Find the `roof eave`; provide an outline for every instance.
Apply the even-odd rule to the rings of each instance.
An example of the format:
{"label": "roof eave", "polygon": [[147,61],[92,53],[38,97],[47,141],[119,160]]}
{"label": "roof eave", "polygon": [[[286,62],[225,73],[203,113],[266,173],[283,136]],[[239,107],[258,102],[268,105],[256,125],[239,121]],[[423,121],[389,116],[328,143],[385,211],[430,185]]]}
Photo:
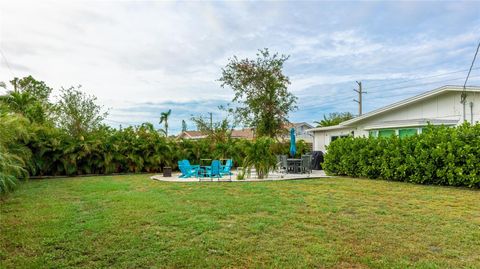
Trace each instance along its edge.
{"label": "roof eave", "polygon": [[349,126],[335,125],[335,126],[317,127],[318,128],[307,129],[306,132],[312,132],[325,131],[341,129],[345,129],[350,128]]}

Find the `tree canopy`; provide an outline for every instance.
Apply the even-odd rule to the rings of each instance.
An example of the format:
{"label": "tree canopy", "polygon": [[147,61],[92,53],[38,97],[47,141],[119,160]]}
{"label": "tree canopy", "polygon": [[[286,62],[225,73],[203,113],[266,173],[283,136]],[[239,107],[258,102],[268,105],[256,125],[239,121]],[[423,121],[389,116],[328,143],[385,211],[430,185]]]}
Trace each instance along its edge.
{"label": "tree canopy", "polygon": [[233,131],[234,127],[227,118],[223,119],[217,122],[210,122],[210,120],[204,117],[200,116],[198,117],[192,117],[191,119],[195,124],[197,126],[197,130],[206,136],[215,143],[224,142],[228,141],[231,137],[232,129]]}
{"label": "tree canopy", "polygon": [[222,75],[219,80],[222,87],[229,87],[233,89],[234,93],[234,97],[227,110],[234,115],[236,123],[255,128],[257,136],[262,136],[275,137],[283,131],[284,124],[288,122],[288,114],[296,109],[296,97],[288,91],[289,79],[283,72],[283,66],[290,56],[280,55],[277,53],[271,54],[268,49],[263,49],[258,51],[256,59],[238,59],[235,55],[222,70]]}
{"label": "tree canopy", "polygon": [[72,87],[68,88],[62,88],[61,90],[60,99],[56,105],[57,124],[60,128],[65,130],[72,136],[77,137],[81,137],[87,133],[100,127],[103,121],[109,113],[103,110],[103,107],[97,104],[97,98],[94,96],[88,95],[81,90],[81,85],[76,88]]}
{"label": "tree canopy", "polygon": [[[51,103],[48,101],[53,88],[48,87],[43,81],[39,81],[30,76],[19,79],[14,77],[10,82],[14,89],[9,91],[4,95],[0,96],[0,103],[8,107],[10,111],[23,115],[33,123],[43,124],[51,120]],[[1,83],[1,87],[6,88],[5,83]]]}
{"label": "tree canopy", "polygon": [[164,128],[163,132],[164,132],[166,137],[168,137],[168,127],[169,127],[168,123],[168,119],[170,116],[172,112],[170,108],[168,111],[164,112],[162,112],[160,118],[159,122],[160,124],[164,123]]}
{"label": "tree canopy", "polygon": [[324,114],[324,118],[320,121],[316,121],[313,123],[317,123],[317,127],[321,127],[332,126],[337,125],[344,121],[350,120],[355,116],[349,112],[335,112],[333,113],[329,113],[328,116]]}

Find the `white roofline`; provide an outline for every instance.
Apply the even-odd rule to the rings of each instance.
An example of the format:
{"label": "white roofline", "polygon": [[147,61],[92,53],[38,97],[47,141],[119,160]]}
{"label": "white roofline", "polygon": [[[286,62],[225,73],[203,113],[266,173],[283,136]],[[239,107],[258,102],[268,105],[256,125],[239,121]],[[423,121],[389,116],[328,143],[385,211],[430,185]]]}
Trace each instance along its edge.
{"label": "white roofline", "polygon": [[[382,113],[419,101],[439,94],[448,91],[463,91],[463,86],[446,85],[424,93],[406,99],[392,104],[375,110],[352,119],[341,123],[338,125],[347,127],[351,124]],[[480,92],[480,87],[475,86],[469,87],[465,87],[468,92]]]}
{"label": "white roofline", "polygon": [[333,125],[335,126],[318,127],[310,129],[307,129],[306,132],[323,131],[333,130],[338,129],[342,129],[353,128],[349,126],[337,125]]}

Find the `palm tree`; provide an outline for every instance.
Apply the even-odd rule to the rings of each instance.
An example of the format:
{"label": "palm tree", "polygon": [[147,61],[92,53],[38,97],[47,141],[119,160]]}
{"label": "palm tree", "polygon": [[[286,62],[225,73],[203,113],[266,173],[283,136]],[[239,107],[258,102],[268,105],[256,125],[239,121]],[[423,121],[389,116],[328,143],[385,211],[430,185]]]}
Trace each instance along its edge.
{"label": "palm tree", "polygon": [[9,106],[9,108],[15,112],[19,113],[24,114],[28,107],[34,103],[35,102],[35,98],[28,93],[12,92],[10,92],[6,95],[0,96],[0,101],[4,103]]}
{"label": "palm tree", "polygon": [[25,168],[31,152],[28,148],[18,143],[17,139],[26,139],[28,136],[28,129],[27,131],[28,122],[25,118],[19,115],[14,115],[6,113],[0,113],[0,194],[10,191],[14,188],[19,178],[26,178],[28,174]]}
{"label": "palm tree", "polygon": [[161,114],[159,123],[161,124],[164,123],[165,129],[164,127],[165,136],[168,137],[168,117],[169,117],[171,113],[171,109],[170,109],[166,112],[162,112]]}
{"label": "palm tree", "polygon": [[334,113],[330,113],[328,116],[324,115],[324,119],[320,121],[314,121],[315,124],[317,124],[317,127],[321,127],[334,126],[339,124],[344,121],[351,120],[354,116],[349,112],[342,112],[340,113],[336,112]]}

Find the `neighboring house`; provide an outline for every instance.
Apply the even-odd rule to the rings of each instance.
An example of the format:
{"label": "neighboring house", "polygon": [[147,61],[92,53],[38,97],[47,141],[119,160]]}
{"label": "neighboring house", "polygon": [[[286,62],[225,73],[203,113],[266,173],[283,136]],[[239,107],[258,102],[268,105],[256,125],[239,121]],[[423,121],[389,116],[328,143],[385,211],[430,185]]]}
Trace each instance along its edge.
{"label": "neighboring house", "polygon": [[305,122],[300,122],[298,123],[289,123],[284,126],[287,130],[286,134],[281,137],[282,140],[289,141],[290,139],[290,129],[293,128],[295,129],[296,141],[303,140],[308,143],[313,143],[313,135],[306,131],[313,128],[313,126]]}
{"label": "neighboring house", "polygon": [[465,106],[461,102],[462,86],[444,86],[373,111],[334,126],[314,128],[309,130],[314,135],[313,142],[315,151],[325,151],[330,142],[342,137],[351,136],[358,137],[365,136],[384,137],[393,135],[397,135],[401,137],[413,135],[421,133],[423,128],[429,124],[436,125],[456,126],[466,121],[473,123],[480,122],[480,87],[466,87],[467,96]]}
{"label": "neighboring house", "polygon": [[[290,139],[289,131],[291,127],[295,128],[296,134],[296,140],[303,140],[308,143],[313,143],[313,138],[312,134],[307,132],[307,130],[313,128],[313,126],[304,122],[300,123],[290,123],[285,127],[288,132],[286,130],[285,135],[281,136],[281,140],[285,141],[289,141]],[[253,140],[255,136],[255,128],[244,128],[242,129],[236,129],[232,130],[231,137],[233,138],[242,139]],[[208,136],[199,131],[182,131],[176,138],[181,138],[195,140],[206,138]]]}
{"label": "neighboring house", "polygon": [[[251,128],[243,128],[245,129],[233,130],[232,129],[231,137],[233,138],[242,139],[253,140],[254,136],[254,130]],[[176,137],[181,138],[195,140],[206,138],[208,136],[199,131],[184,131]]]}
{"label": "neighboring house", "polygon": [[255,136],[254,129],[252,128],[244,128],[242,129],[236,130],[232,130],[231,137],[234,138],[245,139],[249,140],[253,140]]}
{"label": "neighboring house", "polygon": [[183,131],[176,137],[178,138],[182,138],[186,139],[195,140],[202,139],[207,137],[207,135],[205,135],[200,131]]}

